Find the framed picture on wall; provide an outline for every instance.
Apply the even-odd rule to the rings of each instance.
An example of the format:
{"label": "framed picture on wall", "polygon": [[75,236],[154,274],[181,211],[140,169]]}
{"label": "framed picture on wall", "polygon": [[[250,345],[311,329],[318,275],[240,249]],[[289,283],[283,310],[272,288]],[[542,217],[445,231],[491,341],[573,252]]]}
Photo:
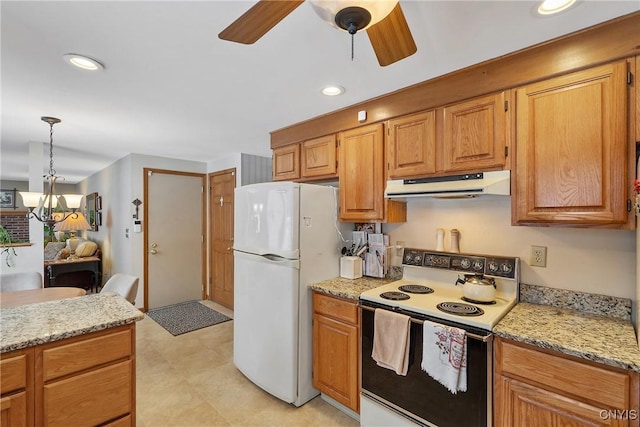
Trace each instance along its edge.
{"label": "framed picture on wall", "polygon": [[90,226],[91,227],[89,231],[98,231],[99,223],[98,212],[97,205],[98,193],[91,193],[86,196],[85,209],[85,216]]}
{"label": "framed picture on wall", "polygon": [[0,192],[0,208],[9,208],[16,209],[16,189],[8,190],[2,189]]}

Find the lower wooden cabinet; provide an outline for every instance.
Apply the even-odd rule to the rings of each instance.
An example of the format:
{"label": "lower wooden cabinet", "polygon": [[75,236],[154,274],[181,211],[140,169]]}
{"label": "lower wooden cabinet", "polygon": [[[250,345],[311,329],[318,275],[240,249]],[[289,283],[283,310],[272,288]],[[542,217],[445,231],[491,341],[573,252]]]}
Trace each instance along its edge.
{"label": "lower wooden cabinet", "polygon": [[33,374],[34,366],[33,357],[34,353],[33,349],[25,349],[6,353],[0,355],[0,426],[7,427],[26,426],[30,426],[34,425],[33,409]]}
{"label": "lower wooden cabinet", "polygon": [[495,342],[494,352],[495,360],[494,393],[494,425],[504,427],[530,426],[535,427],[586,426],[638,426],[640,422],[638,387],[639,377],[637,373],[581,361],[555,352],[538,350],[530,346],[498,338]]}
{"label": "lower wooden cabinet", "polygon": [[356,302],[314,292],[313,299],[313,386],[323,393],[355,412],[359,412],[359,356],[358,352],[359,318]]}
{"label": "lower wooden cabinet", "polygon": [[0,368],[2,382],[1,411],[0,426],[93,426],[97,425],[124,426],[135,426],[135,324],[131,324],[49,343],[14,352],[2,354]]}

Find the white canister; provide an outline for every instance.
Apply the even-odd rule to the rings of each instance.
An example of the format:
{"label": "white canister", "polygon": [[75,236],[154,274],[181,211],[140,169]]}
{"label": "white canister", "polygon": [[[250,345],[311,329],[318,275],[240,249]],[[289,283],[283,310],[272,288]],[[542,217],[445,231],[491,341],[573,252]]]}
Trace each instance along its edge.
{"label": "white canister", "polygon": [[362,277],[363,273],[362,258],[355,256],[344,256],[340,258],[340,276],[344,278],[351,279],[356,279]]}
{"label": "white canister", "polygon": [[454,253],[458,253],[460,252],[459,245],[460,232],[456,229],[451,229],[450,233],[451,235],[451,241],[450,252]]}
{"label": "white canister", "polygon": [[436,251],[444,251],[444,239],[445,231],[442,227],[437,229],[436,238]]}

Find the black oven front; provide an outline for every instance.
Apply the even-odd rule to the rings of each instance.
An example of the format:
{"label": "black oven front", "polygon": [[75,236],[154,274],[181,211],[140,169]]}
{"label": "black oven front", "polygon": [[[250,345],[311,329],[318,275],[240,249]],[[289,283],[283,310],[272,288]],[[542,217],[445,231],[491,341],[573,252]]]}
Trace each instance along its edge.
{"label": "black oven front", "polygon": [[[374,308],[392,309],[391,307],[361,300],[361,385],[362,393],[419,424],[443,427],[485,427],[491,425],[492,386],[492,335],[489,331],[395,308],[392,310],[412,317],[410,329],[410,346],[408,372],[406,376],[397,375],[394,371],[378,366],[371,356],[373,344],[374,322]],[[422,332],[424,319],[464,329],[467,333],[467,391],[454,394],[421,369],[423,335]]]}

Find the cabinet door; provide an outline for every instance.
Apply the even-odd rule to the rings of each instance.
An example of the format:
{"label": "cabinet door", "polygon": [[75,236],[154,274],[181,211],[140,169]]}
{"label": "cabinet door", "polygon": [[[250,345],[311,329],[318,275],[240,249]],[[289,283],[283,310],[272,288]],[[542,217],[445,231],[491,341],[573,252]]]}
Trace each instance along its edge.
{"label": "cabinet door", "polygon": [[444,107],[443,168],[445,172],[462,171],[480,171],[489,169],[502,168],[505,164],[505,148],[507,144],[505,93],[502,92]]}
{"label": "cabinet door", "polygon": [[302,142],[301,150],[301,174],[302,178],[330,177],[335,177],[337,174],[336,149],[336,134],[330,135]]}
{"label": "cabinet door", "polygon": [[274,149],[273,152],[273,181],[295,180],[300,178],[300,144],[294,144]]}
{"label": "cabinet door", "polygon": [[517,132],[516,179],[514,224],[547,223],[582,225],[626,224],[628,216],[626,209],[628,164],[626,63],[622,61],[532,84],[516,90],[517,105],[516,120]]}
{"label": "cabinet door", "polygon": [[[512,379],[501,377],[498,386],[502,388],[501,396],[496,401],[494,425],[505,427],[518,427],[522,426],[535,427],[610,426],[628,426],[628,419],[616,419],[605,409],[587,404],[583,402]],[[611,414],[615,413],[612,409]]]}
{"label": "cabinet door", "polygon": [[313,386],[330,397],[354,411],[359,412],[358,360],[358,330],[356,326],[346,324],[315,313],[313,327],[313,344],[314,348],[313,367]]}
{"label": "cabinet door", "polygon": [[339,177],[340,195],[340,219],[347,221],[361,221],[382,220],[384,216],[384,175],[383,124],[374,124],[339,133],[340,153]]}
{"label": "cabinet door", "polygon": [[10,395],[0,398],[0,425],[4,427],[22,427],[27,426],[27,393],[25,391]]}
{"label": "cabinet door", "polygon": [[436,114],[433,110],[422,113],[389,121],[388,125],[386,146],[387,152],[388,174],[389,178],[409,178],[436,173]]}

